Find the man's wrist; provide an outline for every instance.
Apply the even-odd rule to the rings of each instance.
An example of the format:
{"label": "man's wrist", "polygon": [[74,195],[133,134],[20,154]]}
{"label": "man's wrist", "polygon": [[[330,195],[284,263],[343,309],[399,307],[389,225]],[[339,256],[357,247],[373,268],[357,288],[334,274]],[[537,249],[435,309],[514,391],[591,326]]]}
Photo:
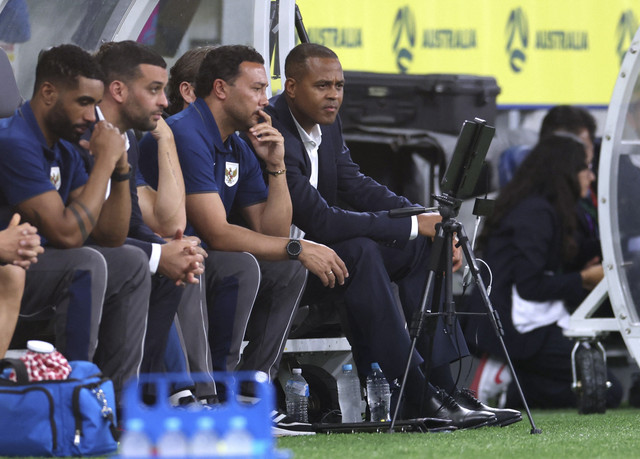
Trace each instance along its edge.
{"label": "man's wrist", "polygon": [[131,165],[127,163],[127,165],[125,171],[123,171],[117,167],[114,170],[111,176],[111,181],[116,182],[128,181],[131,177],[132,173],[132,169]]}
{"label": "man's wrist", "polygon": [[302,252],[302,246],[301,242],[297,239],[290,239],[286,246],[286,250],[288,257],[292,260],[296,260]]}
{"label": "man's wrist", "polygon": [[286,169],[285,168],[281,168],[283,169],[273,170],[265,169],[265,172],[270,175],[273,176],[278,177],[276,176],[282,175],[286,173]]}

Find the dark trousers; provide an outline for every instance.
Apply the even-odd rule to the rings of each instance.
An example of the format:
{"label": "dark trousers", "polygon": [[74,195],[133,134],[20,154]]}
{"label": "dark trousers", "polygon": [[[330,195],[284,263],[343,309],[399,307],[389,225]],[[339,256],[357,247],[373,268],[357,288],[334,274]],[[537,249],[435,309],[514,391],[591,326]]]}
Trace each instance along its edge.
{"label": "dark trousers", "polygon": [[[349,331],[348,335],[359,375],[362,379],[369,373],[371,362],[378,362],[388,380],[400,379],[404,372],[409,354],[411,339],[406,327],[405,316],[410,320],[420,307],[428,274],[430,241],[422,236],[410,241],[402,249],[387,247],[368,238],[363,237],[340,242],[331,246],[347,265],[349,277],[345,285],[332,290],[324,287],[316,276],[310,276],[303,300],[303,304],[325,299],[339,299],[344,302]],[[424,334],[412,356],[411,368],[421,365],[425,358],[430,358],[431,367],[438,367],[468,354],[462,333],[456,324],[451,331],[440,322],[433,328],[432,335]],[[392,282],[397,284],[401,310],[397,305],[397,301]],[[433,339],[433,352],[429,351],[431,336]]]}
{"label": "dark trousers", "polygon": [[174,320],[183,291],[183,288],[175,285],[174,281],[161,275],[156,274],[152,276],[152,288],[149,303],[149,309],[144,347],[144,352],[141,370],[142,373],[156,373],[161,372],[165,369],[164,361],[165,353],[167,346],[169,332]]}

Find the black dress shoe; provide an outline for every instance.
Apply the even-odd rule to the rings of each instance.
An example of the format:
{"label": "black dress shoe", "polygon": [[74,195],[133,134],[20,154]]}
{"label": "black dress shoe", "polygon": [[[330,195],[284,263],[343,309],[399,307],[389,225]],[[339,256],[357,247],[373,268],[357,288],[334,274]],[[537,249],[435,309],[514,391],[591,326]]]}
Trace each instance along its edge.
{"label": "black dress shoe", "polygon": [[522,416],[519,411],[511,409],[502,409],[489,407],[478,400],[475,396],[474,392],[468,389],[457,389],[453,397],[458,404],[463,407],[472,410],[480,410],[492,413],[496,416],[497,421],[493,425],[498,425],[502,427],[518,422],[522,420]]}
{"label": "black dress shoe", "polygon": [[455,427],[459,429],[476,428],[495,423],[497,420],[494,414],[486,411],[478,410],[471,410],[461,406],[448,394],[443,389],[438,389],[433,397],[425,402],[425,414],[430,417],[444,419],[450,419]]}

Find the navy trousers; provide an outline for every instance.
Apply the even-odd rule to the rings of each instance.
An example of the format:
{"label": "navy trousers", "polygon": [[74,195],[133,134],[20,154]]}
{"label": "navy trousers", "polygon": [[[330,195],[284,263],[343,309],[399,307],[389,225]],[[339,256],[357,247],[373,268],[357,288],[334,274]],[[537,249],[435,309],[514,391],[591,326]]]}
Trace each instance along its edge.
{"label": "navy trousers", "polygon": [[[407,329],[405,317],[410,321],[415,311],[420,309],[428,274],[429,259],[431,242],[427,238],[419,237],[410,241],[402,249],[388,247],[370,239],[362,237],[336,243],[331,246],[347,265],[349,277],[344,286],[339,286],[332,290],[324,287],[317,277],[310,275],[302,304],[308,304],[324,299],[341,299],[345,305],[349,338],[359,375],[362,379],[369,373],[371,362],[378,362],[389,381],[402,378],[409,354],[411,338]],[[430,367],[440,367],[469,354],[461,330],[457,324],[450,330],[439,319],[434,323],[431,334],[423,333],[412,356],[411,367],[417,367],[430,358]],[[397,296],[392,284],[397,284]],[[433,352],[429,349],[433,338]],[[435,309],[432,304],[426,306],[430,309]],[[400,306],[396,303],[399,296]]]}

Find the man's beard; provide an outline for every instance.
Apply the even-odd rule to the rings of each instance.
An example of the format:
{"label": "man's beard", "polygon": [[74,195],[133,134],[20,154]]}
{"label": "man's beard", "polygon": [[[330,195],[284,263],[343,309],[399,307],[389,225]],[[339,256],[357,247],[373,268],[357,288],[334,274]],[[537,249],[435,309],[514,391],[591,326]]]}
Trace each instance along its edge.
{"label": "man's beard", "polygon": [[[234,126],[236,131],[241,132],[246,132],[252,127],[259,123],[259,118],[257,112],[252,113],[249,117],[241,113],[234,113],[230,114],[234,121]],[[254,117],[258,117],[256,120]]]}
{"label": "man's beard", "polygon": [[[46,121],[50,130],[56,135],[63,139],[73,143],[77,143],[85,131],[90,127],[89,123],[73,124],[63,109],[62,104],[58,101],[49,112],[46,118]],[[77,128],[83,128],[83,133],[76,130]]]}
{"label": "man's beard", "polygon": [[152,114],[148,113],[140,113],[136,111],[137,107],[132,100],[131,102],[125,104],[121,111],[121,119],[126,130],[131,129],[145,132],[154,130],[157,125],[157,121],[151,119]]}

